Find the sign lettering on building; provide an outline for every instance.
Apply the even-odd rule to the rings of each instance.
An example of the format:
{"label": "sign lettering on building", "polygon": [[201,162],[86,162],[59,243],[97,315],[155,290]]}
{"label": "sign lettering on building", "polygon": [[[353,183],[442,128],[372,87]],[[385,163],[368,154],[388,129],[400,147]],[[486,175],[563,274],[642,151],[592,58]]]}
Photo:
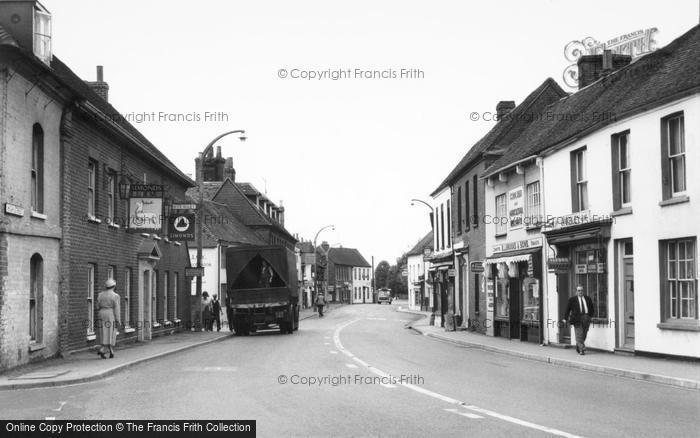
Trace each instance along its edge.
{"label": "sign lettering on building", "polygon": [[175,213],[169,219],[168,238],[173,241],[195,241],[195,213]]}
{"label": "sign lettering on building", "polygon": [[509,228],[512,230],[520,228],[523,226],[524,209],[523,200],[523,187],[520,186],[508,192],[508,210]]}
{"label": "sign lettering on building", "polygon": [[483,261],[475,261],[470,263],[470,271],[473,273],[479,273],[484,272],[484,268]]}
{"label": "sign lettering on building", "polygon": [[139,232],[159,232],[162,230],[163,210],[163,185],[155,184],[133,184],[130,186],[129,209],[129,218],[128,229]]}
{"label": "sign lettering on building", "polygon": [[493,246],[493,254],[497,253],[517,250],[534,248],[542,246],[542,237],[528,239],[517,241],[504,243]]}
{"label": "sign lettering on building", "polygon": [[21,217],[24,216],[24,208],[9,203],[5,203],[5,213],[8,214],[17,216]]}
{"label": "sign lettering on building", "polygon": [[547,215],[543,228],[544,230],[548,231],[555,230],[578,225],[598,223],[609,223],[615,220],[614,218],[608,214],[600,214],[592,213],[588,210],[578,212],[561,216]]}

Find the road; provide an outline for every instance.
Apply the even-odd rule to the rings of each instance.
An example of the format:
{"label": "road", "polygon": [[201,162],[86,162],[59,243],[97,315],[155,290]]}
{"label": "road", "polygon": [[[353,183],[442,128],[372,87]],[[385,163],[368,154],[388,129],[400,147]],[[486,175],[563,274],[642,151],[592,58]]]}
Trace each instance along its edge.
{"label": "road", "polygon": [[[248,337],[235,337],[130,368],[102,381],[58,388],[0,392],[0,416],[4,419],[222,419],[257,419],[258,437],[297,436],[461,436],[575,436],[684,437],[696,436],[700,409],[699,392],[570,369],[449,344],[419,335],[403,326],[417,316],[396,311],[394,306],[358,305],[339,308],[322,319],[304,320],[298,334],[281,336],[275,333],[262,333]],[[387,375],[404,376],[404,382],[391,382]],[[304,384],[314,378],[316,384]]]}

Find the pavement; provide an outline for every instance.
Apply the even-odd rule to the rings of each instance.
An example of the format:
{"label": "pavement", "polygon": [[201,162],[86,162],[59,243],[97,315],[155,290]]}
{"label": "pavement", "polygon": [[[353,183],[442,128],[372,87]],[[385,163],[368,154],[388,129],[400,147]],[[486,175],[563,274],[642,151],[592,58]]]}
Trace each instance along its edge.
{"label": "pavement", "polygon": [[409,328],[429,337],[454,344],[551,364],[609,375],[647,381],[689,389],[700,390],[700,362],[680,360],[616,354],[597,350],[587,350],[584,356],[577,355],[573,349],[546,346],[522,341],[489,336],[464,330],[451,332],[447,332],[442,328],[429,325],[429,312],[409,310],[404,306],[399,306],[396,311],[424,316],[425,317],[409,324]]}
{"label": "pavement", "polygon": [[[149,342],[142,343],[138,342],[117,345],[114,359],[100,360],[95,349],[86,350],[70,354],[65,358],[56,358],[12,369],[0,374],[0,391],[71,385],[100,380],[120,371],[135,365],[181,352],[197,347],[220,341],[230,337],[231,333],[223,330],[219,332],[181,332],[155,338]],[[300,320],[318,318],[318,313],[312,308],[300,310]],[[326,314],[338,308],[342,304],[330,303],[325,310]],[[224,321],[221,326],[227,326]]]}

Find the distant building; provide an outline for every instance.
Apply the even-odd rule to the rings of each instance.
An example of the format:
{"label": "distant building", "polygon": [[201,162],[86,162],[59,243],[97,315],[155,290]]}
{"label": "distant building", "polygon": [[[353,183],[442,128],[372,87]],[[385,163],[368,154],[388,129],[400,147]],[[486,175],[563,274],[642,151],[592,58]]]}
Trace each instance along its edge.
{"label": "distant building", "polygon": [[371,266],[358,250],[353,248],[331,247],[328,252],[329,276],[329,288],[333,286],[331,293],[332,301],[338,301],[355,304],[362,303],[371,303],[373,300],[371,286]]}
{"label": "distant building", "polygon": [[312,242],[303,240],[297,243],[296,247],[299,257],[299,273],[298,278],[300,286],[301,305],[305,308],[312,306],[314,295],[314,289],[315,267],[316,257]]}
{"label": "distant building", "polygon": [[409,309],[416,310],[429,311],[432,307],[432,287],[430,282],[426,280],[426,275],[430,267],[429,257],[433,250],[433,232],[429,231],[407,254],[407,268],[408,274],[407,279],[408,301]]}

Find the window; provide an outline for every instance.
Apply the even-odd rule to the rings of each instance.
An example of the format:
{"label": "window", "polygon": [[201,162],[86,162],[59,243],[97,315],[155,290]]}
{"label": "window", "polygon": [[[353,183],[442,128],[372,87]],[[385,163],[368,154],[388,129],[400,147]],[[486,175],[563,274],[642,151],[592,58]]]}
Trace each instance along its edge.
{"label": "window", "polygon": [[474,277],[474,310],[476,314],[478,314],[480,310],[480,281],[481,277],[479,274],[475,274]]}
{"label": "window", "polygon": [[179,273],[175,272],[173,282],[173,305],[172,314],[175,321],[179,320],[178,315],[178,301],[179,295],[178,297],[179,289]]}
{"label": "window", "polygon": [[526,186],[527,199],[526,210],[526,221],[525,223],[527,227],[538,226],[541,224],[540,205],[541,198],[539,181],[536,181]]}
{"label": "window", "polygon": [[88,264],[87,269],[87,318],[86,322],[88,336],[94,335],[94,318],[95,314],[94,309],[95,289],[96,267],[94,264]]}
{"label": "window", "polygon": [[603,319],[608,317],[607,290],[607,279],[605,253],[604,249],[595,248],[590,247],[579,247],[575,252],[575,282],[571,291],[575,291],[578,284],[582,285],[584,289],[584,295],[588,296],[592,299],[594,306],[594,318],[599,318]]}
{"label": "window", "polygon": [[131,288],[131,277],[132,273],[131,268],[126,267],[124,274],[124,283],[123,287],[124,293],[124,315],[123,319],[125,327],[130,327],[130,320]]}
{"label": "window", "polygon": [[43,301],[43,262],[42,257],[38,254],[34,254],[30,261],[30,276],[29,311],[29,333],[31,342],[42,343]]}
{"label": "window", "polygon": [[95,190],[96,174],[97,165],[94,161],[90,160],[88,164],[88,178],[87,182],[88,198],[88,215],[93,218],[96,217],[96,194]]}
{"label": "window", "polygon": [[477,177],[476,173],[473,177],[472,185],[473,195],[472,193],[473,211],[473,221],[472,221],[474,228],[477,228],[479,224],[478,197],[478,192]]}
{"label": "window", "polygon": [[35,8],[34,21],[34,54],[45,63],[49,64],[52,58],[51,39],[51,15],[45,11]]}
{"label": "window", "polygon": [[586,148],[583,148],[571,153],[571,175],[572,179],[571,183],[572,191],[572,211],[576,212],[588,210],[587,181],[586,152]]}
{"label": "window", "polygon": [[449,199],[447,202],[447,248],[451,248],[451,225],[452,221],[451,212],[451,202]]}
{"label": "window", "polygon": [[107,189],[107,194],[106,192],[108,206],[107,217],[108,223],[114,223],[114,219],[116,215],[116,175],[113,171],[108,174]]}
{"label": "window", "polygon": [[440,249],[440,242],[439,235],[440,237],[439,230],[440,226],[439,217],[439,212],[437,206],[435,209],[435,229],[434,233],[435,239],[434,247],[436,251]]}
{"label": "window", "polygon": [[686,169],[684,131],[684,116],[682,112],[668,116],[661,121],[662,125],[661,129],[662,133],[662,156],[663,198],[668,199],[674,196],[685,194],[686,188]]}
{"label": "window", "polygon": [[168,290],[169,284],[169,271],[165,271],[163,279],[163,300],[162,313],[162,317],[164,321],[169,321],[168,312],[169,288]]}
{"label": "window", "polygon": [[629,140],[629,131],[612,135],[612,169],[613,173],[612,177],[613,189],[613,209],[618,210],[622,208],[631,206],[631,170]]}
{"label": "window", "polygon": [[461,187],[458,187],[457,192],[457,235],[461,234],[462,230],[462,196]]}
{"label": "window", "polygon": [[662,320],[697,320],[697,275],[695,271],[697,262],[696,253],[696,238],[686,238],[684,239],[661,241],[661,247],[664,273],[662,287],[663,309],[664,313]]}
{"label": "window", "polygon": [[471,223],[472,219],[470,216],[470,198],[469,185],[469,181],[468,179],[465,183],[465,217],[466,221],[465,226],[465,231],[468,231],[470,228],[470,221]]}
{"label": "window", "polygon": [[445,235],[444,230],[445,226],[444,213],[444,204],[440,204],[440,224],[441,224],[440,228],[440,233],[441,239],[440,248],[443,249],[445,248]]}
{"label": "window", "polygon": [[44,192],[43,176],[44,148],[44,134],[40,124],[35,124],[33,128],[32,139],[31,183],[31,210],[40,214],[44,212],[43,198]]}
{"label": "window", "polygon": [[494,220],[496,223],[496,235],[505,235],[507,232],[507,226],[508,222],[507,213],[507,204],[506,195],[505,193],[496,197],[495,202],[496,202],[495,215]]}

